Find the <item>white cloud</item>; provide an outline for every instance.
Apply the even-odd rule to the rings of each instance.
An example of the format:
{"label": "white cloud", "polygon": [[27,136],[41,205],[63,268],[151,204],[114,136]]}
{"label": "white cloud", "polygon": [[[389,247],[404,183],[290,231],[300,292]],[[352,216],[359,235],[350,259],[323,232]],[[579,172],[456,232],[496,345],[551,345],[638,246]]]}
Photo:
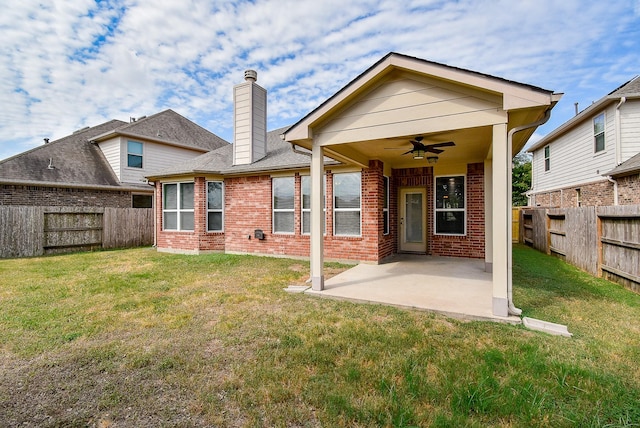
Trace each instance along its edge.
{"label": "white cloud", "polygon": [[402,3],[394,0],[323,1],[299,0],[188,1],[159,0],[153,3],[117,0],[99,2],[53,0],[48,7],[31,0],[7,0],[0,21],[3,36],[0,45],[0,159],[41,143],[43,137],[58,138],[80,127],[98,124],[109,119],[152,114],[167,108],[174,109],[225,138],[230,139],[232,86],[241,82],[244,69],[257,69],[260,84],[269,90],[269,122],[271,129],[295,122],[391,50],[531,84],[566,93],[549,123],[538,130],[542,135],[572,116],[574,100],[585,106],[640,72],[640,19],[637,2],[531,1],[461,0],[457,1],[417,0]]}

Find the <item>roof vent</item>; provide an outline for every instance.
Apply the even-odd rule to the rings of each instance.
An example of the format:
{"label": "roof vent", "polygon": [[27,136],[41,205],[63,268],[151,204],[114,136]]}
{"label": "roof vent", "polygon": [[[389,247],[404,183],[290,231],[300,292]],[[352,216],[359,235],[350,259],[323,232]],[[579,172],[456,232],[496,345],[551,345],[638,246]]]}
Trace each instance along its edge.
{"label": "roof vent", "polygon": [[44,143],[47,144],[51,141],[50,140],[49,138],[44,138]]}
{"label": "roof vent", "polygon": [[49,161],[49,166],[48,164],[47,169],[51,170],[56,168],[54,167],[52,162],[52,158],[50,158]]}
{"label": "roof vent", "polygon": [[254,70],[249,70],[251,69],[244,71],[244,77],[246,81],[256,82],[257,80],[257,72]]}

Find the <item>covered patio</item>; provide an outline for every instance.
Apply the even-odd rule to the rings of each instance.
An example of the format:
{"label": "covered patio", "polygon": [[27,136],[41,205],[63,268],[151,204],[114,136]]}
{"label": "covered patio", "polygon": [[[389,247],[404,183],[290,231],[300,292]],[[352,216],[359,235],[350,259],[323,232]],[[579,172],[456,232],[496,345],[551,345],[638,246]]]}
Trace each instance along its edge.
{"label": "covered patio", "polygon": [[493,287],[492,274],[485,271],[484,260],[460,258],[404,254],[397,254],[387,262],[380,264],[360,264],[325,281],[324,291],[309,289],[304,292],[314,296],[361,302],[385,304],[399,307],[430,311],[461,319],[472,320],[484,320],[517,324],[522,320],[517,316],[498,316],[493,314],[492,304],[493,298]]}
{"label": "covered patio", "polygon": [[[282,137],[294,147],[311,151],[310,180],[310,266],[313,294],[393,304],[485,319],[505,320],[518,319],[522,311],[512,302],[511,217],[511,162],[538,126],[545,123],[561,95],[538,87],[394,53],[390,53],[286,131]],[[359,234],[351,239],[369,240],[378,266],[363,265],[324,281],[325,235],[324,157],[332,158],[358,171],[369,172],[364,183],[375,183],[352,199],[357,200],[354,217],[360,228]]]}

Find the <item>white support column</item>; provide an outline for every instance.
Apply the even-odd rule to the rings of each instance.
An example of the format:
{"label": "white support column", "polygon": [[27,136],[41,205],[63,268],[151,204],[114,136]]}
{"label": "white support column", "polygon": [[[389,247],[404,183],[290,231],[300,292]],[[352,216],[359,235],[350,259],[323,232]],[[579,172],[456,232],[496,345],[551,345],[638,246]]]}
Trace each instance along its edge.
{"label": "white support column", "polygon": [[312,289],[316,291],[324,290],[323,255],[324,244],[323,223],[324,192],[323,185],[323,166],[324,152],[322,147],[318,144],[313,144],[310,175],[311,175],[311,215],[310,242],[311,246],[310,251],[311,265]]}
{"label": "white support column", "polygon": [[493,315],[508,317],[508,293],[510,278],[510,257],[511,244],[509,231],[511,227],[510,218],[511,201],[510,182],[511,160],[509,156],[510,150],[507,143],[507,124],[498,124],[493,126],[492,161],[492,244],[493,258],[492,262],[493,272]]}

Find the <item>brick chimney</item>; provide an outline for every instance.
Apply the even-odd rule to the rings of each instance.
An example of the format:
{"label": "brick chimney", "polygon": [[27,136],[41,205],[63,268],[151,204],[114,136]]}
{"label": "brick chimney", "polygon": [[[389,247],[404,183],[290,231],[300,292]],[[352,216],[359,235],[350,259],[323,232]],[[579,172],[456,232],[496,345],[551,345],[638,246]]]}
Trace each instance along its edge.
{"label": "brick chimney", "polygon": [[234,120],[233,165],[246,165],[257,161],[266,156],[266,135],[267,93],[265,89],[256,84],[258,74],[253,70],[246,70],[244,74],[245,82],[234,86]]}

